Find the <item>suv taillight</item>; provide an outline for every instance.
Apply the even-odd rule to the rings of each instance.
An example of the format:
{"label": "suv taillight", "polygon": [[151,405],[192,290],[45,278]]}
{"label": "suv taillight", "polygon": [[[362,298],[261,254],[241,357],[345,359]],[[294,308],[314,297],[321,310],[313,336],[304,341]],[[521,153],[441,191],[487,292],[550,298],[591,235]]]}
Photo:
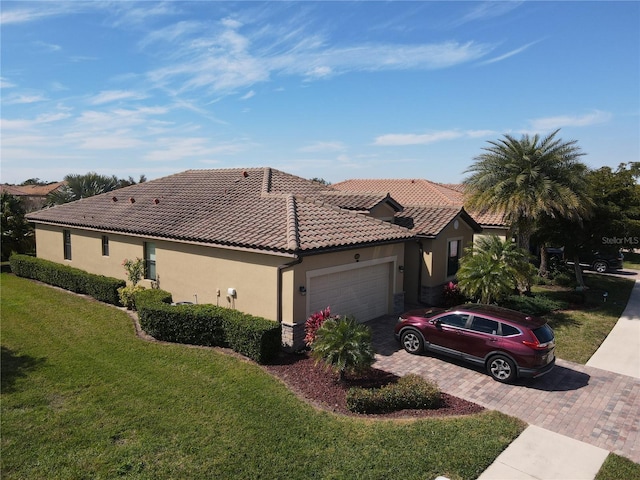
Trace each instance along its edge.
{"label": "suv taillight", "polygon": [[543,343],[545,344],[540,344],[538,340],[536,339],[535,341],[531,341],[523,340],[522,343],[527,346],[535,350],[546,350],[549,346],[551,342]]}

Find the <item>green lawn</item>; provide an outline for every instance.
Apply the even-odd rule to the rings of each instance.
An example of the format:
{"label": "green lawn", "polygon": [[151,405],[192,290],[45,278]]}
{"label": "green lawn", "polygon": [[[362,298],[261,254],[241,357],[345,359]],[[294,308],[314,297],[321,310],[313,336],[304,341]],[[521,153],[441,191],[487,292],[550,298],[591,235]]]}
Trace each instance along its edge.
{"label": "green lawn", "polygon": [[[545,315],[556,336],[556,356],[562,359],[583,364],[594,354],[618,320],[625,308],[634,284],[633,280],[613,276],[593,274],[585,274],[585,283],[589,288],[584,293],[585,302],[570,309],[556,312]],[[536,295],[543,295],[559,300],[569,300],[575,293],[566,289],[552,290],[547,287],[539,286],[532,289]],[[607,291],[606,303],[602,294]]]}
{"label": "green lawn", "polygon": [[624,257],[623,265],[625,270],[628,269],[636,270],[640,271],[640,253],[632,252],[627,252],[623,252]]}
{"label": "green lawn", "polygon": [[1,467],[3,479],[136,478],[349,479],[415,478],[428,479],[443,475],[452,479],[475,479],[525,427],[519,420],[494,412],[459,418],[400,421],[371,421],[319,412],[298,399],[286,387],[255,364],[216,352],[212,349],[150,343],[137,338],[128,315],[117,309],[7,274],[1,274],[2,409]]}

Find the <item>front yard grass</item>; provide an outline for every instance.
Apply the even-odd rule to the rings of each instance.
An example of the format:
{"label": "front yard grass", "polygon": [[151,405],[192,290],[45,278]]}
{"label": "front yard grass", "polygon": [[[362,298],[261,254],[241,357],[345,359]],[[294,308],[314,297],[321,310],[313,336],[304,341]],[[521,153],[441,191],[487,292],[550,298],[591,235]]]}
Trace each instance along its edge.
{"label": "front yard grass", "polygon": [[524,428],[523,422],[495,411],[457,418],[396,421],[373,421],[340,416],[316,410],[303,402],[256,364],[206,348],[145,342],[136,337],[130,317],[121,310],[7,274],[1,274],[2,411],[1,466],[3,479],[134,478],[138,479],[181,478],[303,479],[312,478],[434,478],[441,474],[452,479],[475,479]]}
{"label": "front yard grass", "polygon": [[[576,295],[574,289],[562,289],[539,286],[533,288],[534,294],[546,296],[555,300],[567,301],[571,306],[567,309],[550,313],[544,316],[554,331],[556,339],[556,356],[564,360],[585,364],[599,347],[624,311],[635,281],[629,279],[605,275],[585,273],[585,283],[589,287],[584,293],[584,303],[575,303]],[[607,292],[606,301],[603,294]]]}

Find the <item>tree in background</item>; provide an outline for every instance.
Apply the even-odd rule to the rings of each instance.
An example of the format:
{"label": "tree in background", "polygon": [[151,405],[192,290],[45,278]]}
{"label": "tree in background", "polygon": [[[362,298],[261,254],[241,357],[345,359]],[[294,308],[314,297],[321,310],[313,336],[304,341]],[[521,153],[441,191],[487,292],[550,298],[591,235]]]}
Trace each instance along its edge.
{"label": "tree in background", "polygon": [[33,228],[25,218],[26,211],[22,202],[19,198],[12,195],[6,192],[2,192],[1,197],[2,206],[1,223],[1,251],[2,261],[6,261],[12,253],[32,253],[35,249],[35,241]]}
{"label": "tree in background", "polygon": [[520,292],[528,291],[535,273],[535,267],[530,263],[529,255],[525,250],[518,248],[516,244],[508,239],[503,241],[500,237],[492,235],[485,237],[480,237],[460,260],[460,267],[457,273],[459,290],[468,297],[477,299],[484,304],[489,304],[513,293],[517,288]]}
{"label": "tree in background", "polygon": [[593,202],[592,215],[582,222],[574,221],[573,222],[547,216],[542,216],[538,234],[559,247],[564,247],[565,258],[573,260],[576,278],[579,285],[584,286],[578,259],[583,255],[593,252],[612,252],[624,248],[640,248],[640,220],[640,186],[638,182],[640,175],[640,161],[627,164],[621,163],[615,171],[609,167],[603,167],[588,172],[586,176],[587,193]]}
{"label": "tree in background", "polygon": [[[127,179],[118,179],[115,175],[109,176],[101,175],[94,172],[90,172],[86,174],[70,174],[63,177],[66,184],[57,191],[52,193],[48,196],[47,203],[49,206],[56,205],[78,200],[100,194],[109,192],[122,187],[132,185],[136,183],[132,176]],[[141,174],[139,182],[141,183],[146,181],[146,177]]]}
{"label": "tree in background", "polygon": [[[537,134],[532,137],[525,135],[519,140],[509,135],[497,141],[489,141],[490,147],[484,148],[485,152],[475,158],[475,162],[465,171],[471,175],[464,180],[465,190],[465,205],[480,212],[503,213],[517,237],[519,247],[529,250],[531,237],[538,229],[538,219],[544,215],[551,217],[578,221],[589,216],[593,204],[586,191],[586,180],[587,166],[577,160],[584,155],[576,141],[565,142],[556,137],[559,129],[542,139]],[[546,273],[546,255],[544,251],[540,274]]]}

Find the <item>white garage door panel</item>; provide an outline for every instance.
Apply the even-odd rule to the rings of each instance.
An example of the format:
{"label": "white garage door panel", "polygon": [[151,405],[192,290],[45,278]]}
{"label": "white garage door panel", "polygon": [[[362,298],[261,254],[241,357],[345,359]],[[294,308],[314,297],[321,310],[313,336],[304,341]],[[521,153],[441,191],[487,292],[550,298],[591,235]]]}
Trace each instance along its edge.
{"label": "white garage door panel", "polygon": [[309,287],[309,314],[319,311],[329,306],[332,314],[341,315],[353,315],[360,323],[387,313],[389,293],[389,274],[390,262],[376,265],[311,277]]}

